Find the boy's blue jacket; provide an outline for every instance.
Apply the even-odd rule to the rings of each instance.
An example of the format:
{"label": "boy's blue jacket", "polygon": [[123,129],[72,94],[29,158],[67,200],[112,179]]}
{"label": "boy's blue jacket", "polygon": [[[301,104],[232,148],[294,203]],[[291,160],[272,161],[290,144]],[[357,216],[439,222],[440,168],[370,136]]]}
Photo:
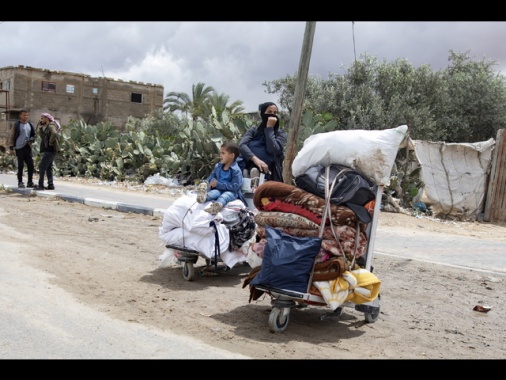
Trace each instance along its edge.
{"label": "boy's blue jacket", "polygon": [[[242,193],[243,176],[242,171],[236,161],[231,165],[229,169],[231,172],[231,181],[227,183],[218,182],[215,188],[221,191],[229,191],[237,194],[239,199],[247,206],[247,203]],[[219,181],[220,175],[221,170],[223,170],[223,164],[219,161],[215,166],[212,172],[207,180],[208,184],[211,180],[215,179]]]}

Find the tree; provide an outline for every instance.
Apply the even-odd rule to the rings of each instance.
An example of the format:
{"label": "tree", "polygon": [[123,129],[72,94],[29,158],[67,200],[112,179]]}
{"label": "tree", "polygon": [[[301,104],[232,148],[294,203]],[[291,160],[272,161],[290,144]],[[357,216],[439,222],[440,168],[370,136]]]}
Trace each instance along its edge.
{"label": "tree", "polygon": [[444,73],[444,79],[448,87],[446,107],[444,111],[447,116],[441,126],[446,130],[447,142],[476,142],[483,141],[496,137],[498,129],[506,128],[506,93],[503,76],[493,71],[492,66],[496,63],[492,61],[472,61],[467,53],[457,54],[452,51],[448,61],[452,63]]}
{"label": "tree", "polygon": [[125,127],[125,131],[143,131],[151,134],[155,132],[161,137],[165,138],[169,138],[180,132],[188,123],[187,118],[179,116],[170,112],[164,112],[161,110],[155,110],[150,114],[141,119],[129,117]]}
{"label": "tree", "polygon": [[221,118],[221,114],[226,110],[229,112],[231,117],[234,117],[242,114],[244,110],[243,103],[242,101],[238,100],[228,105],[229,100],[229,96],[223,93],[221,94],[214,93],[209,96],[208,101],[204,106],[205,111],[205,115],[211,115],[212,111],[211,108],[214,107],[219,118]]}
{"label": "tree", "polygon": [[192,97],[183,92],[169,92],[164,100],[164,110],[170,112],[181,111],[186,117],[190,117],[194,120],[207,116],[206,113],[206,105],[210,97],[215,91],[213,87],[209,86],[206,87],[204,83],[199,82],[199,83],[192,85]]}
{"label": "tree", "polygon": [[[506,128],[506,90],[503,76],[492,71],[493,61],[471,61],[467,54],[457,54],[450,52],[450,66],[444,70],[433,71],[428,64],[416,68],[404,59],[398,59],[392,62],[380,61],[366,54],[352,64],[343,75],[330,74],[326,80],[315,76],[308,78],[303,108],[319,114],[331,113],[338,121],[337,129],[384,129],[406,124],[410,129],[410,136],[415,139],[451,142],[475,142],[495,138],[498,129]],[[264,83],[268,93],[279,93],[279,102],[281,106],[290,110],[293,103],[293,96],[297,79],[295,75]]]}

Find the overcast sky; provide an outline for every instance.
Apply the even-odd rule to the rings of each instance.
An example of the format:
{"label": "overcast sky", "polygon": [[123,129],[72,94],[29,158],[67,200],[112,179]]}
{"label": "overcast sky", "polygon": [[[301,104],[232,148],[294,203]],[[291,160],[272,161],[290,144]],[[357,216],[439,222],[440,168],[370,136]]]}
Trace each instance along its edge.
{"label": "overcast sky", "polygon": [[[73,72],[122,80],[164,85],[164,97],[171,91],[184,92],[191,96],[192,85],[201,82],[230,97],[230,102],[242,100],[246,112],[257,111],[259,104],[265,101],[277,101],[277,96],[266,93],[262,83],[297,73],[299,64],[306,22],[302,21],[262,22],[243,21],[239,22],[226,21],[168,22],[19,22],[0,21],[0,67],[22,65],[45,69]],[[495,71],[506,75],[506,22],[493,21],[489,22],[379,22],[324,21],[316,23],[309,73],[326,79],[329,73],[342,74],[363,53],[388,62],[398,59],[405,59],[415,67],[428,63],[435,71],[447,67],[450,50],[459,53],[468,52],[473,60],[496,61]]]}

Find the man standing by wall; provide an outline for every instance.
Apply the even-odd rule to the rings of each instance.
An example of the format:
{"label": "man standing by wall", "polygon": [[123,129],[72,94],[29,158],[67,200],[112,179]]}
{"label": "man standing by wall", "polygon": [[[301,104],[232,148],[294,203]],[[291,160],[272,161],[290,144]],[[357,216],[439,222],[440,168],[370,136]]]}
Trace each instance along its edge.
{"label": "man standing by wall", "polygon": [[15,152],[17,159],[17,170],[18,188],[24,188],[23,177],[24,165],[26,162],[27,168],[27,176],[28,178],[27,187],[34,187],[33,180],[34,164],[31,145],[35,140],[35,128],[29,121],[29,112],[25,109],[20,109],[20,119],[16,121],[10,131],[8,140],[9,150],[11,155]]}

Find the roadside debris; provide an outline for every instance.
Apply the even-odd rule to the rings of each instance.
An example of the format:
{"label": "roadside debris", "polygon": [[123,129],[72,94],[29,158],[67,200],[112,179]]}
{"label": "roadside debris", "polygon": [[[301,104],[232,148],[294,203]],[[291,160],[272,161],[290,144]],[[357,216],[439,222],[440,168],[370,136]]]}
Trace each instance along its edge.
{"label": "roadside debris", "polygon": [[476,305],[473,309],[475,311],[487,313],[491,310],[491,306],[480,305]]}

